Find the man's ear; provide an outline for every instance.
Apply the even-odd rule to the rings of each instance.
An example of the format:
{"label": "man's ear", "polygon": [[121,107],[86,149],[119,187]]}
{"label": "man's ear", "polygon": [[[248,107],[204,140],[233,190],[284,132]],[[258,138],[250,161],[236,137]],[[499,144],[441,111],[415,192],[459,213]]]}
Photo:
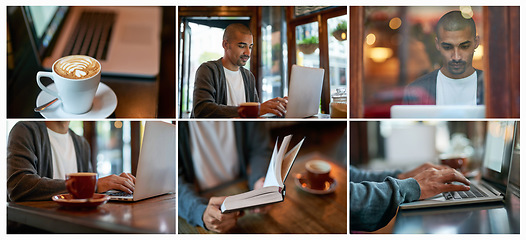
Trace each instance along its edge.
{"label": "man's ear", "polygon": [[227,43],[228,44],[227,40],[223,40],[222,42],[222,46],[226,51],[227,47]]}
{"label": "man's ear", "polygon": [[440,51],[440,47],[438,37],[435,37],[435,45],[437,50]]}
{"label": "man's ear", "polygon": [[475,44],[474,49],[478,48],[478,47],[480,43],[480,37],[477,35],[475,38],[474,42]]}

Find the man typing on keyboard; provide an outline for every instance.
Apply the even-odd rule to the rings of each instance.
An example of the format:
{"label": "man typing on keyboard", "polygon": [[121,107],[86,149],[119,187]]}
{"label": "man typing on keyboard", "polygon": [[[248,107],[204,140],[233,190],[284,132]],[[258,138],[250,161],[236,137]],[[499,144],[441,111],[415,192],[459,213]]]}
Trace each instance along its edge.
{"label": "man typing on keyboard", "polygon": [[454,169],[447,166],[437,165],[426,163],[413,170],[403,173],[399,170],[395,171],[391,171],[373,172],[360,170],[350,165],[350,196],[351,230],[368,231],[373,231],[384,227],[395,215],[401,203],[414,201],[429,198],[441,193],[451,194],[451,197],[456,197],[454,191],[466,191],[470,190],[470,181],[459,172]]}

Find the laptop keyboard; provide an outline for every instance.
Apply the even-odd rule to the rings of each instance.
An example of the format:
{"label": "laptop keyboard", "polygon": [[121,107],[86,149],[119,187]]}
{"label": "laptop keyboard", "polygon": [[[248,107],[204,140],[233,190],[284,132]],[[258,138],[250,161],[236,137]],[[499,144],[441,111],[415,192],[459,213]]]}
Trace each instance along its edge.
{"label": "laptop keyboard", "polygon": [[480,191],[477,187],[473,186],[472,185],[469,191],[445,192],[444,191],[443,195],[447,200],[460,199],[472,198],[487,197],[487,196],[484,192]]}
{"label": "laptop keyboard", "polygon": [[116,17],[116,13],[108,11],[92,11],[86,10],[82,12],[72,36],[66,45],[63,55],[65,56],[70,55],[87,55],[100,60],[105,60],[106,58],[108,47],[110,42],[111,34]]}
{"label": "laptop keyboard", "polygon": [[117,191],[113,192],[110,192],[106,194],[110,196],[126,197],[132,197],[133,195],[134,194],[127,193],[123,191]]}

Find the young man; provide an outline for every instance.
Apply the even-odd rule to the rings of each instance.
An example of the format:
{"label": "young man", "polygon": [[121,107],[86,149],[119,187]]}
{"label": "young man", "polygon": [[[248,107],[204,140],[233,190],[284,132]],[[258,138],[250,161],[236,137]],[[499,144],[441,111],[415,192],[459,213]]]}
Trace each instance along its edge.
{"label": "young man", "polygon": [[[91,152],[88,142],[82,137],[77,135],[69,128],[69,121],[54,122],[54,121],[39,122],[19,121],[12,129],[9,135],[7,147],[7,192],[9,201],[32,201],[43,200],[50,201],[52,196],[67,192],[65,182],[65,175],[69,173],[94,171],[90,161]],[[99,178],[97,185],[97,192],[104,192],[111,189],[121,190],[130,193],[134,192],[135,177],[127,173],[123,173],[119,176],[115,175]]]}
{"label": "young man", "polygon": [[[228,118],[239,117],[237,111],[237,107],[240,103],[247,102],[259,102],[259,98],[256,91],[256,84],[254,75],[248,70],[243,67],[249,59],[253,45],[253,37],[248,27],[242,24],[230,24],[225,30],[222,45],[224,49],[224,56],[216,61],[211,61],[203,63],[197,70],[195,79],[192,117],[199,118]],[[287,99],[278,97],[262,103],[260,109],[260,115],[271,113],[281,116],[286,112]]]}
{"label": "young man", "polygon": [[[483,72],[473,67],[472,62],[475,49],[478,47],[480,40],[476,33],[476,27],[472,18],[465,18],[460,11],[451,11],[442,16],[436,27],[436,47],[442,58],[442,67],[417,79],[405,88],[403,103],[407,104],[442,105],[480,105],[484,104],[484,97]],[[421,92],[426,92],[428,97],[418,97],[427,95]]]}

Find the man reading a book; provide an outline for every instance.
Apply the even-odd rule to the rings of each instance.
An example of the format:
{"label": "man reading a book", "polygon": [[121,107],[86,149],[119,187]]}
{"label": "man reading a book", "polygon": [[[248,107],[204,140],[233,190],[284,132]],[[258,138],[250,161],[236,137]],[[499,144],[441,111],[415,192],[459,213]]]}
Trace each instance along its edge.
{"label": "man reading a book", "polygon": [[[250,71],[244,68],[250,57],[253,45],[253,36],[249,28],[237,22],[226,27],[224,32],[222,45],[224,49],[224,53],[223,57],[217,60],[203,63],[198,69],[195,75],[194,91],[192,117],[199,118],[232,118],[239,117],[236,107],[245,102],[260,102],[259,98],[257,94],[255,77]],[[261,103],[260,109],[260,115],[271,113],[281,117],[285,114],[287,102],[286,98],[277,97]]]}
{"label": "man reading a book", "polygon": [[[178,152],[179,156],[178,189],[178,214],[190,224],[202,227],[211,231],[223,233],[228,231],[235,227],[238,218],[242,216],[242,212],[235,212],[222,214],[220,208],[226,196],[203,198],[201,194],[213,192],[242,179],[246,180],[250,190],[262,188],[271,155],[269,144],[268,132],[265,128],[263,123],[253,122],[246,122],[216,121],[210,122],[200,121],[198,122],[180,122],[178,126],[179,130]],[[257,213],[265,209],[256,209]]]}

